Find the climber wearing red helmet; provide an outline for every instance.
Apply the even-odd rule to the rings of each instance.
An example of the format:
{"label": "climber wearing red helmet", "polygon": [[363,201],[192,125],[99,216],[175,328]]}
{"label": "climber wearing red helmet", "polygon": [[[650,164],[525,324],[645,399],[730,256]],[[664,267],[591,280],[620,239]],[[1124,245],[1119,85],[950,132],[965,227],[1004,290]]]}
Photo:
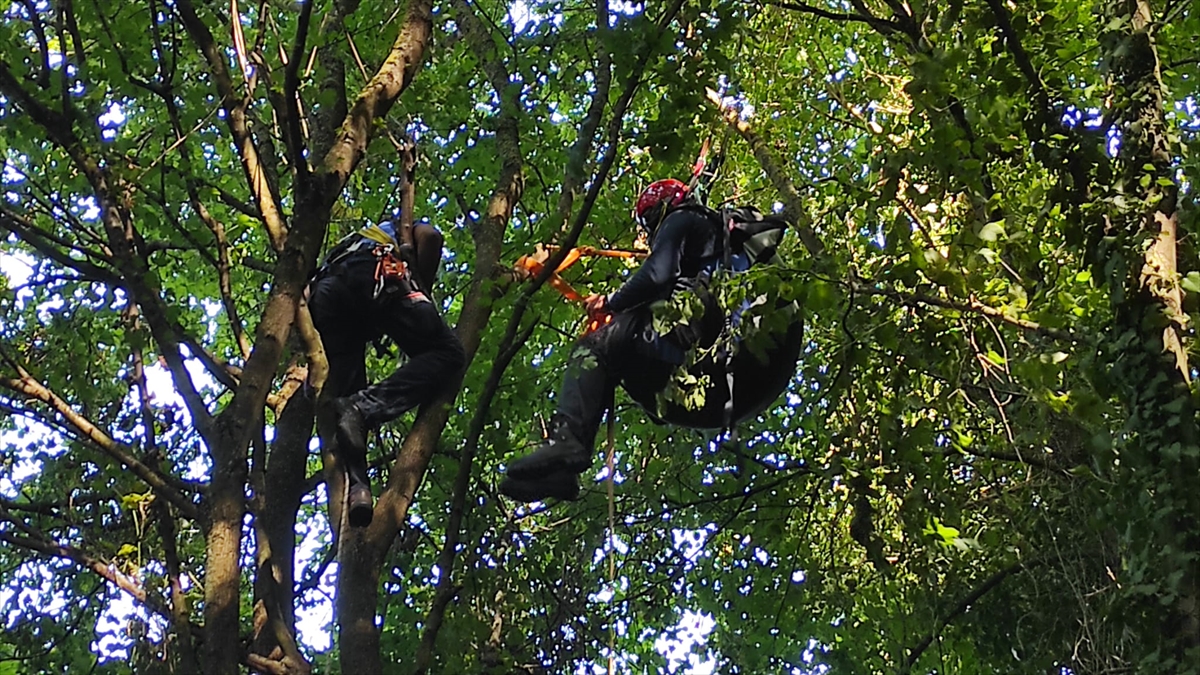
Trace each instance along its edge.
{"label": "climber wearing red helmet", "polygon": [[[651,183],[639,196],[634,207],[634,220],[648,233],[651,243],[651,253],[637,273],[619,290],[610,296],[592,296],[587,299],[589,313],[605,312],[616,313],[666,298],[680,277],[691,279],[719,256],[721,244],[720,217],[715,212],[690,199],[688,187],[677,179],[662,179]],[[660,238],[659,230],[673,213],[671,232]]]}
{"label": "climber wearing red helmet", "polygon": [[[608,401],[618,384],[657,421],[697,428],[719,428],[763,411],[783,390],[790,381],[801,346],[802,326],[798,321],[764,363],[746,351],[725,359],[708,358],[693,366],[713,382],[725,383],[730,374],[738,379],[725,392],[708,392],[704,405],[694,410],[657,400],[677,369],[686,363],[688,349],[713,346],[725,325],[725,315],[706,287],[710,273],[728,259],[724,251],[727,235],[721,214],[693,200],[685,183],[667,178],[650,184],[635,202],[634,219],[649,233],[651,252],[638,270],[616,291],[607,296],[595,295],[587,299],[589,313],[611,313],[612,321],[580,339],[572,353],[559,393],[548,440],[537,450],[510,463],[500,489],[503,494],[520,501],[531,502],[549,498],[576,499],[580,490],[578,476],[592,464],[595,438]],[[677,292],[695,293],[705,311],[662,336],[653,330],[651,306]]]}
{"label": "climber wearing red helmet", "polygon": [[668,210],[684,203],[689,193],[687,186],[681,181],[674,179],[662,179],[652,183],[641,193],[635,205],[634,214],[635,219],[639,225],[648,229],[651,235]]}

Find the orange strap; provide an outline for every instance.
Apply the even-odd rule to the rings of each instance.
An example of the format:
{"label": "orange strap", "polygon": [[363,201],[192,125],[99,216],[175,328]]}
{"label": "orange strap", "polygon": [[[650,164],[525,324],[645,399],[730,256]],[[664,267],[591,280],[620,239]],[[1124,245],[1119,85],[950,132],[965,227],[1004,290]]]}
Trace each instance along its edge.
{"label": "orange strap", "polygon": [[[547,282],[569,300],[576,302],[583,302],[585,297],[580,294],[555,272],[548,277]],[[514,267],[534,278],[543,272],[544,263],[531,256],[521,256]]]}
{"label": "orange strap", "polygon": [[588,334],[597,330],[603,326],[610,324],[613,320],[613,314],[606,311],[590,315],[588,324],[584,334]]}
{"label": "orange strap", "polygon": [[[391,246],[378,246],[373,250],[377,258],[377,263],[374,273],[374,298],[378,298],[386,285],[386,281],[390,279],[404,281],[411,280],[410,272],[405,261],[396,256]],[[413,300],[428,299],[423,292],[413,289],[410,283],[411,292],[406,297]]]}
{"label": "orange strap", "polygon": [[[571,248],[558,266],[547,278],[547,283],[554,288],[569,301],[583,303],[587,299],[558,274],[585,257],[603,257],[627,259],[644,258],[648,253],[637,251],[597,249],[589,246]],[[547,261],[554,251],[560,250],[557,246],[549,245],[544,247],[539,245],[534,254],[521,256],[513,266],[517,272],[528,277],[535,277],[543,273]],[[589,316],[585,329],[585,335],[611,323],[613,318],[611,313],[603,312]]]}

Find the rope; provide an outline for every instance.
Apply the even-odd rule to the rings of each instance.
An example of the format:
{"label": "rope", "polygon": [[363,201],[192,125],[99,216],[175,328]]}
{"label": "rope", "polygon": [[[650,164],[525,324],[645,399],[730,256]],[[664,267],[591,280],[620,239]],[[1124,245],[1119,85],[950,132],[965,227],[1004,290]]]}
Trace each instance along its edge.
{"label": "rope", "polygon": [[[606,462],[608,474],[607,487],[608,509],[609,580],[614,600],[616,595],[615,534],[614,461],[615,449],[615,409],[610,400],[607,418],[607,457]],[[609,653],[608,664],[608,675],[614,675],[615,665],[615,648],[616,622],[615,611],[611,611],[610,617]]]}

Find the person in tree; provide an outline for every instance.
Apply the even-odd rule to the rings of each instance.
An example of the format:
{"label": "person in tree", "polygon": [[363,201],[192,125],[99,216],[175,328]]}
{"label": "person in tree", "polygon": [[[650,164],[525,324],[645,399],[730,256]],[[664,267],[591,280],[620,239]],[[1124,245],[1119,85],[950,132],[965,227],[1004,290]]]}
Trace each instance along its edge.
{"label": "person in tree", "polygon": [[[430,298],[442,252],[442,235],[428,223],[412,226],[412,244],[402,244],[395,224],[385,221],[345,237],[332,249],[308,286],[308,303],[314,324],[321,337],[329,365],[323,398],[330,401],[336,421],[336,440],[333,451],[345,466],[349,478],[348,521],[351,526],[367,526],[372,519],[373,503],[367,467],[367,431],[428,402],[448,388],[458,386],[466,362],[464,349],[455,332],[449,328]],[[368,387],[365,365],[366,346],[386,335],[409,358],[387,378]]]}
{"label": "person in tree", "polygon": [[[782,235],[785,221],[746,209],[745,222],[758,221],[756,227],[727,227],[726,215],[697,203],[683,182],[669,178],[652,183],[637,199],[634,212],[637,223],[648,235],[652,251],[637,271],[616,292],[586,298],[589,316],[602,318],[599,328],[579,339],[570,357],[546,441],[539,449],[510,463],[499,491],[517,501],[530,502],[550,497],[572,501],[580,494],[578,475],[592,466],[595,436],[615,386],[619,384],[658,422],[702,429],[725,429],[766,409],[781,394],[791,380],[802,345],[803,325],[797,314],[784,335],[776,337],[762,361],[745,348],[726,354],[713,346],[726,328],[727,318],[707,286],[711,273],[720,268],[741,271],[756,262],[776,261],[773,244],[766,250],[751,245],[754,237]],[[660,398],[675,373],[688,362],[688,351],[699,348],[708,354],[689,367],[687,372],[708,377],[704,403],[695,409]],[[703,309],[702,314],[662,335],[653,330],[651,306],[681,292],[695,293]]]}

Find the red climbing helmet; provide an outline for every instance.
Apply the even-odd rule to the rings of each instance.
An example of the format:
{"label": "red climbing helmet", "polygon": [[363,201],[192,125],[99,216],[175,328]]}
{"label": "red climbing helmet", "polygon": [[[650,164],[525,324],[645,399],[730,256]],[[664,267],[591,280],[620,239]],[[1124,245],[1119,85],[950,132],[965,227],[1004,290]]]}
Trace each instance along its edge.
{"label": "red climbing helmet", "polygon": [[688,187],[682,182],[675,179],[663,179],[651,183],[640,195],[635,205],[634,214],[636,221],[644,227],[648,225],[645,221],[646,214],[661,204],[665,204],[669,207],[677,206],[684,201],[688,193]]}

